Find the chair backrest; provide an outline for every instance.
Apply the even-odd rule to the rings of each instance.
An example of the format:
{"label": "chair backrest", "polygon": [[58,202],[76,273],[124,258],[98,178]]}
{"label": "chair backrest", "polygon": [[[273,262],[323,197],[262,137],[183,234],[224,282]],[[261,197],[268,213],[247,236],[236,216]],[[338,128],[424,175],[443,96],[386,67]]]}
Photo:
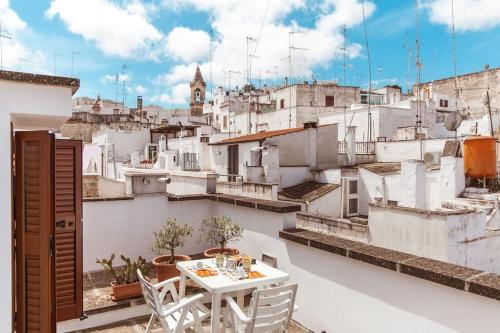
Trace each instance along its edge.
{"label": "chair backrest", "polygon": [[258,333],[269,332],[280,329],[285,330],[290,322],[293,312],[297,288],[297,284],[291,284],[289,285],[257,290],[253,291],[250,306],[249,316],[251,320],[250,324],[246,327],[246,332]]}
{"label": "chair backrest", "polygon": [[149,304],[153,312],[158,316],[161,312],[162,308],[161,304],[158,290],[149,282],[145,279],[141,271],[138,268],[137,272],[137,276],[138,276],[141,288],[146,304]]}

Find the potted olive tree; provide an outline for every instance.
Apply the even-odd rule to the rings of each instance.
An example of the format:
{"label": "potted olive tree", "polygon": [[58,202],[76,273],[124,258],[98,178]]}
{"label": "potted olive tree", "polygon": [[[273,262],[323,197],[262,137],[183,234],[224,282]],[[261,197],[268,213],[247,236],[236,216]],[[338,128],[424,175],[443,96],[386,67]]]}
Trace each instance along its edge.
{"label": "potted olive tree", "polygon": [[239,253],[238,249],[226,247],[228,244],[237,242],[241,237],[244,229],[239,225],[231,222],[231,219],[225,216],[214,216],[210,217],[204,218],[201,225],[201,237],[211,245],[217,246],[218,247],[206,249],[204,252],[205,257],[209,258],[213,258],[219,253],[231,255],[238,255]]}
{"label": "potted olive tree", "polygon": [[131,259],[122,255],[120,257],[125,265],[122,267],[113,267],[113,261],[115,258],[114,252],[109,259],[97,259],[95,263],[101,264],[105,270],[111,274],[113,278],[111,284],[113,292],[111,296],[113,301],[116,301],[128,298],[140,296],[141,294],[141,288],[138,280],[137,271],[138,269],[146,276],[150,270],[145,259],[140,256],[138,257],[137,261],[131,261]]}
{"label": "potted olive tree", "polygon": [[187,224],[181,225],[177,223],[175,218],[168,218],[162,227],[158,232],[154,232],[154,243],[151,249],[153,253],[157,255],[152,262],[156,270],[158,282],[163,281],[178,276],[180,274],[176,267],[177,262],[181,261],[192,260],[188,255],[175,255],[175,249],[184,246],[186,238],[192,235],[193,228]]}

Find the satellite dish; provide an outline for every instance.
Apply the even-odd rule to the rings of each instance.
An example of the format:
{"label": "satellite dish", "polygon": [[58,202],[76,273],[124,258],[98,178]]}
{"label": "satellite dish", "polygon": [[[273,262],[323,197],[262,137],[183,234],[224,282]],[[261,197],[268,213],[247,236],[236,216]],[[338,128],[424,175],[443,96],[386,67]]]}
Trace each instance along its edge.
{"label": "satellite dish", "polygon": [[450,131],[455,131],[458,129],[462,122],[463,117],[462,116],[459,112],[451,112],[446,118],[444,124],[445,128]]}

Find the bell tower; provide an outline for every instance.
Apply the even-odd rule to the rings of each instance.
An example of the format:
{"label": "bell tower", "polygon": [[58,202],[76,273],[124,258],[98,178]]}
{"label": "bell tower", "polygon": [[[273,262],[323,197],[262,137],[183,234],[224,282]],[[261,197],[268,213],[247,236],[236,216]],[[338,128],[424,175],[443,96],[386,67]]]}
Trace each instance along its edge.
{"label": "bell tower", "polygon": [[190,105],[191,109],[191,116],[203,116],[203,106],[205,99],[206,84],[202,76],[199,66],[197,66],[195,74],[193,79],[190,83],[191,95],[191,101]]}

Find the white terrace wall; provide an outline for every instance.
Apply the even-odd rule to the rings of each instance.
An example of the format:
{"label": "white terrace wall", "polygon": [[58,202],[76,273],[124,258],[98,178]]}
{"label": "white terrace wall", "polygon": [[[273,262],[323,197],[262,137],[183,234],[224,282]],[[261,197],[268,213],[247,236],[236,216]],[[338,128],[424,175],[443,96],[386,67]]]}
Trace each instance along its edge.
{"label": "white terrace wall", "polygon": [[486,215],[482,212],[474,212],[451,215],[430,211],[423,213],[410,210],[404,210],[385,207],[372,207],[369,212],[369,243],[374,245],[460,265],[496,273],[500,273],[500,231],[486,231]]}
{"label": "white terrace wall", "polygon": [[[375,149],[376,158],[378,162],[399,162],[406,159],[420,159],[420,140],[411,140],[409,141],[379,142],[376,142]],[[428,140],[423,140],[423,154],[427,153],[442,152],[447,139],[432,139]]]}
{"label": "white terrace wall", "polygon": [[[84,207],[84,263],[86,271],[101,268],[95,264],[95,258],[109,256],[110,252],[123,253],[131,256],[144,255],[149,259],[153,256],[148,253],[152,238],[151,230],[159,227],[166,216],[176,216],[179,221],[197,225],[203,216],[208,214],[227,215],[244,227],[244,236],[237,246],[243,252],[258,258],[265,252],[278,258],[278,267],[290,274],[291,281],[299,284],[297,299],[299,311],[294,314],[294,319],[316,332],[410,332],[472,332],[496,332],[500,326],[500,302],[426,281],[329,253],[282,240],[278,236],[279,231],[294,224],[295,213],[280,214],[206,200],[170,202],[163,196],[143,196],[126,201],[85,202]],[[181,252],[186,253],[199,252],[205,248],[206,244],[195,244],[195,236]]]}
{"label": "white terrace wall", "polygon": [[[368,215],[369,203],[375,203],[375,197],[383,194],[386,204],[388,200],[400,202],[404,190],[401,183],[401,176],[400,172],[388,174],[376,174],[361,167],[358,169],[359,181],[359,213],[363,215]],[[426,209],[434,209],[440,206],[442,200],[440,198],[440,175],[439,170],[426,170],[425,175],[425,186],[424,188]],[[383,185],[385,182],[385,188]]]}
{"label": "white terrace wall", "polygon": [[[83,267],[84,272],[103,269],[100,265],[96,264],[96,258],[108,257],[114,253],[136,258],[140,255],[151,261],[154,256],[150,249],[153,242],[153,230],[159,230],[165,220],[169,217],[175,217],[179,223],[186,223],[197,229],[203,217],[212,215],[212,202],[207,200],[176,202],[168,202],[166,195],[145,195],[137,196],[132,200],[97,201],[93,202],[84,202],[83,209],[84,220],[83,245],[84,250]],[[198,243],[200,233],[196,232],[194,236],[186,243],[186,247],[177,251],[182,254],[193,254],[202,252],[208,247],[202,243]]]}
{"label": "white terrace wall", "polygon": [[243,239],[238,243],[238,248],[243,252],[259,259],[264,252],[278,257],[278,268],[289,273],[292,281],[299,284],[297,302],[299,309],[294,315],[294,319],[315,332],[399,332],[431,333],[456,332],[495,332],[500,324],[500,302],[474,295],[374,266],[358,262],[347,258],[278,239],[278,232],[284,226],[293,224],[294,214],[278,214],[226,204],[214,203],[214,213],[226,215],[239,222],[245,230]]}

